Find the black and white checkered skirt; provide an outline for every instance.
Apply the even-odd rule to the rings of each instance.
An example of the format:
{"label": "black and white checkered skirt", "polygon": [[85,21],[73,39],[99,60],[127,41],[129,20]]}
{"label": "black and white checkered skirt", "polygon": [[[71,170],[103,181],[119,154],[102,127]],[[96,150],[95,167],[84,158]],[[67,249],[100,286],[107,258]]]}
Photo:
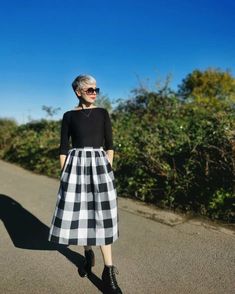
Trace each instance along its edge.
{"label": "black and white checkered skirt", "polygon": [[66,158],[64,166],[61,172],[59,190],[57,196],[57,200],[55,209],[50,228],[48,241],[54,242],[62,244],[85,245],[105,245],[113,243],[119,236],[117,202],[117,196],[115,184],[115,180],[112,168],[107,156],[103,148],[84,147],[82,148],[74,148],[70,149]]}

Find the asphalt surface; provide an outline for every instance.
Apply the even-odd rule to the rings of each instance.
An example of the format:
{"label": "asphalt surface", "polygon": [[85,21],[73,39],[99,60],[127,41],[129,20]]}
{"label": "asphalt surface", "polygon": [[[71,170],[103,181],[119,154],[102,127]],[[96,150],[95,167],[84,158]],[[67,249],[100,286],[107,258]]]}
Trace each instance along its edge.
{"label": "asphalt surface", "polygon": [[[119,272],[117,279],[123,293],[166,294],[184,293],[223,294],[235,293],[235,235],[233,230],[204,222],[199,219],[189,219],[181,215],[155,209],[153,207],[130,200],[119,198],[119,226],[120,238],[112,244],[113,262]],[[2,222],[0,224],[0,293],[30,293],[35,294],[40,293],[66,294],[76,293],[83,294],[102,293],[102,284],[100,279],[103,268],[102,256],[99,247],[93,247],[96,257],[96,262],[91,279],[83,278],[78,274],[81,270],[83,261],[83,246],[56,246],[47,241],[48,233],[55,205],[57,192],[59,187],[59,181],[48,177],[34,174],[15,165],[0,161],[0,213]]]}

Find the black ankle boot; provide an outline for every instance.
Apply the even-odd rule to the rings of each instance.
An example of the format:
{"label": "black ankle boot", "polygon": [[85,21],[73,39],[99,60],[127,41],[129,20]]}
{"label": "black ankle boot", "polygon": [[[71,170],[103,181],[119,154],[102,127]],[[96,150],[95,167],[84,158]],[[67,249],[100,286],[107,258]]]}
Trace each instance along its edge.
{"label": "black ankle boot", "polygon": [[95,257],[94,253],[92,249],[88,250],[85,250],[85,262],[84,264],[85,276],[87,276],[91,274],[91,267],[95,265]]}
{"label": "black ankle boot", "polygon": [[104,284],[105,290],[107,293],[118,294],[122,294],[122,292],[120,288],[117,283],[116,276],[115,278],[115,273],[117,274],[119,273],[116,267],[112,265],[113,266],[106,266],[105,264],[102,274],[102,280]]}

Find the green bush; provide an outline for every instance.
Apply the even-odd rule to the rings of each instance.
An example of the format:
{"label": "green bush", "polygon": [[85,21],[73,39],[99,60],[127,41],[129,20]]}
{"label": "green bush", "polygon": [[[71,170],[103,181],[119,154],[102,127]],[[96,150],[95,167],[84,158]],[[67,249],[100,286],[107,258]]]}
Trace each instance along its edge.
{"label": "green bush", "polygon": [[6,149],[3,158],[4,159],[17,163],[26,168],[38,173],[42,173],[47,175],[56,177],[60,174],[59,165],[59,157],[58,148],[59,136],[60,122],[53,121],[41,120],[42,121],[31,122],[24,125],[19,126],[15,131],[12,138],[10,146]]}
{"label": "green bush", "polygon": [[[221,103],[221,111],[215,112],[212,106],[207,109],[195,102],[183,103],[173,95],[162,95],[162,93],[144,92],[143,91],[133,99],[122,103],[113,113],[113,117],[115,133],[115,144],[118,156],[115,157],[118,190],[121,195],[135,198],[154,203],[162,207],[178,208],[185,211],[192,210],[201,214],[208,214],[210,202],[217,190],[222,188],[226,191],[232,190],[234,168],[232,157],[232,143],[229,135],[233,125],[234,112],[232,108],[225,109]],[[225,216],[227,210],[224,210]]]}
{"label": "green bush", "polygon": [[[118,196],[130,197],[153,203],[163,208],[169,208],[184,211],[191,211],[217,219],[235,222],[235,188],[234,184],[235,172],[235,114],[234,99],[235,95],[234,78],[220,71],[209,70],[204,72],[196,71],[186,77],[181,86],[179,91],[175,93],[166,86],[156,92],[143,89],[135,89],[133,98],[123,101],[121,100],[111,114],[115,152],[114,157],[114,167]],[[20,126],[11,121],[1,119],[0,124],[0,132],[1,158],[17,163],[36,172],[58,178],[60,174],[59,159],[59,139],[61,121],[52,121],[44,120],[31,122]]]}
{"label": "green bush", "polygon": [[234,196],[232,192],[226,191],[222,188],[217,190],[216,190],[213,196],[210,201],[209,206],[208,213],[211,217],[212,218],[218,219],[222,219],[228,222],[234,222],[235,220],[235,200]]}
{"label": "green bush", "polygon": [[6,119],[2,118],[0,120],[0,157],[2,157],[4,153],[4,151],[11,143],[11,138],[12,138],[14,133],[17,128],[17,124],[15,120],[4,118]]}

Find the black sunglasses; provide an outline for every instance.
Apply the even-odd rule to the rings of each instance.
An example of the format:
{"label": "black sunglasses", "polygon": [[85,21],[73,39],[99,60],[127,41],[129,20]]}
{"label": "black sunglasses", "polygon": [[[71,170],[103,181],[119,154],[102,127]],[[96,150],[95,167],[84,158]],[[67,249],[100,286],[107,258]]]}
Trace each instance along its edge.
{"label": "black sunglasses", "polygon": [[97,95],[98,93],[99,95],[100,89],[101,88],[95,88],[95,89],[91,87],[92,88],[89,88],[86,90],[83,91],[88,95],[94,94],[95,91]]}

